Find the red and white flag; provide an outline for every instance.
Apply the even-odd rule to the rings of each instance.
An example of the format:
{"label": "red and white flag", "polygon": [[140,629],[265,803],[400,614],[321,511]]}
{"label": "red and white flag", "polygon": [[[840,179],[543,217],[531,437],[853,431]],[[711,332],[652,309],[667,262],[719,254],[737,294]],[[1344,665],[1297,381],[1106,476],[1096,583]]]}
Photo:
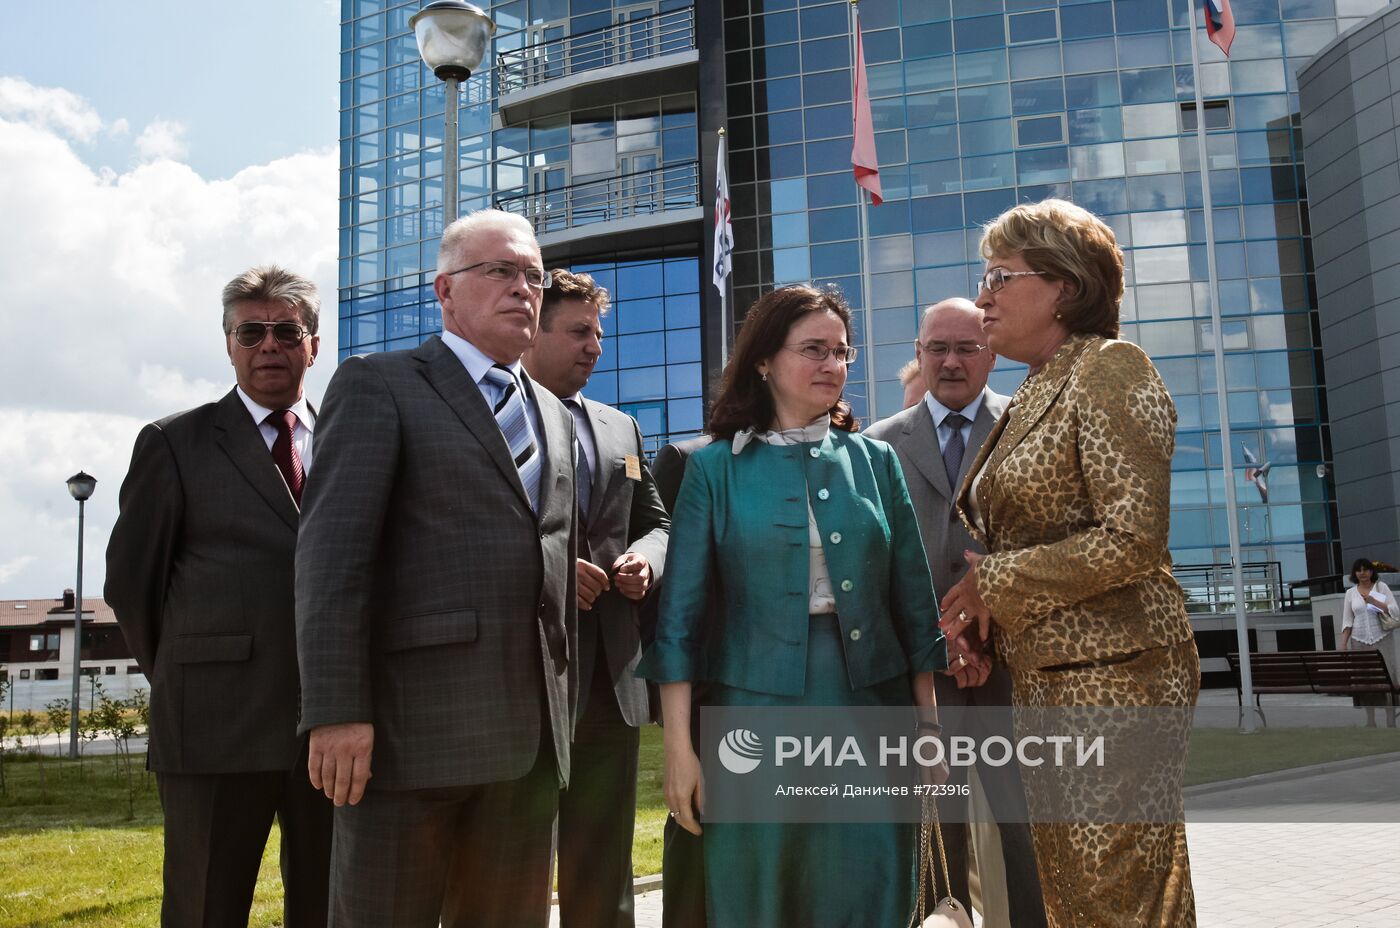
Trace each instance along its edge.
{"label": "red and white flag", "polygon": [[872,205],[880,205],[883,199],[868,91],[862,35],[858,15],[855,21],[856,53],[853,89],[853,116],[854,138],[851,158],[856,184],[870,193]]}
{"label": "red and white flag", "polygon": [[1203,0],[1206,28],[1209,40],[1220,48],[1227,58],[1236,30],[1234,17],[1228,0]]}

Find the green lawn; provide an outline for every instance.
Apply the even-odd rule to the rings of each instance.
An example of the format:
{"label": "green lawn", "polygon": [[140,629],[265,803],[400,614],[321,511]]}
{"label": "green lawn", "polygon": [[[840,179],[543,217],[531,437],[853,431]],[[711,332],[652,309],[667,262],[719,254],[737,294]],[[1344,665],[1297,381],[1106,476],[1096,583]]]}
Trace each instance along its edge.
{"label": "green lawn", "polygon": [[1265,728],[1248,735],[1225,729],[1197,729],[1193,731],[1186,777],[1187,786],[1232,779],[1272,771],[1356,757],[1400,751],[1400,729],[1376,728],[1278,729]]}
{"label": "green lawn", "polygon": [[[87,759],[81,778],[77,765],[49,757],[43,763],[46,796],[41,796],[39,762],[6,757],[7,792],[0,798],[0,928],[55,925],[111,928],[158,923],[160,895],[161,817],[154,781],[141,772],[144,756],[134,757],[136,791],[134,820],[128,818],[126,781],[110,756]],[[1198,784],[1342,758],[1400,751],[1400,730],[1356,729],[1266,730],[1247,736],[1224,730],[1196,730],[1193,735],[1186,782]],[[642,731],[634,869],[639,876],[659,872],[665,811],[661,790],[662,756],[660,729],[653,726]],[[276,864],[277,837],[274,832],[260,874],[251,925],[263,928],[279,924],[282,888]]]}

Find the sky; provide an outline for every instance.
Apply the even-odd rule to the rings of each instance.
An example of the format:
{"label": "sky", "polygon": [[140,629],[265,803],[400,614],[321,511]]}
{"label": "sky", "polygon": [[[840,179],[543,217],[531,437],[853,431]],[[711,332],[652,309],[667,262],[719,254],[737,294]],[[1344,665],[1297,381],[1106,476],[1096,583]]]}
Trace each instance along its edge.
{"label": "sky", "polygon": [[0,599],[56,598],[76,580],[77,510],[64,481],[81,468],[98,479],[96,491],[86,508],[84,595],[101,595],[106,545],[134,439],[145,422],[222,397],[234,382],[220,327],[219,291],[226,282],[252,264],[278,262],[316,281],[322,292],[321,358],[308,377],[307,393],[316,401],[323,393],[335,360],[339,3],[325,0],[243,0],[236,4],[72,0],[59,8],[32,0],[0,0],[0,318],[6,325],[0,344]]}

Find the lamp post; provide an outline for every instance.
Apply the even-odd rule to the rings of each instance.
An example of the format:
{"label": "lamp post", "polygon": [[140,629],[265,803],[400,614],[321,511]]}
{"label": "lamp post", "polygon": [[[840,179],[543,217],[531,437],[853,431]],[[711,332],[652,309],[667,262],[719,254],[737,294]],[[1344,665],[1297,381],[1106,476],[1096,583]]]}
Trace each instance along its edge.
{"label": "lamp post", "polygon": [[82,595],[84,516],[84,505],[94,492],[97,480],[81,470],[66,481],[71,496],[79,503],[77,573],[75,591],[72,702],[70,716],[70,758],[78,759],[78,722],[80,698],[82,623],[83,600]]}
{"label": "lamp post", "polygon": [[432,0],[410,19],[422,60],[445,85],[444,113],[445,117],[443,188],[444,228],[458,217],[458,87],[479,65],[496,30],[496,24],[476,5],[458,0]]}

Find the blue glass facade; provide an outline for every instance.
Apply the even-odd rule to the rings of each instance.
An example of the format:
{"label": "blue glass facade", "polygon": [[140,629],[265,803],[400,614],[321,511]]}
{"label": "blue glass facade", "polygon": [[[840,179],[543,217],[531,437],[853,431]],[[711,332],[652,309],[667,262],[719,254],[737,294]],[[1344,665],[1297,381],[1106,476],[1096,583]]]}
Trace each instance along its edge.
{"label": "blue glass facade", "polygon": [[[436,250],[443,226],[443,86],[422,65],[408,21],[421,3],[386,0],[344,0],[342,10],[339,357],[409,347],[441,330],[441,315],[431,289]],[[571,187],[625,174],[635,178],[624,192],[630,196],[667,195],[647,172],[670,172],[698,161],[695,92],[623,95],[604,104],[560,108],[507,124],[500,112],[497,55],[690,6],[672,1],[643,3],[602,0],[517,0],[484,5],[498,26],[492,53],[463,87],[460,111],[459,193],[462,212],[496,204],[507,206],[535,194],[546,194],[541,213],[531,216],[540,235],[611,218],[606,205],[585,209],[548,209]],[[591,272],[611,291],[614,309],[605,321],[605,354],[587,393],[637,415],[651,444],[696,433],[702,425],[699,242],[617,255],[615,246],[601,241],[596,253],[551,262]],[[588,67],[615,63],[594,57]]]}
{"label": "blue glass facade", "polygon": [[[1124,246],[1129,268],[1123,334],[1151,353],[1176,398],[1180,419],[1173,485],[1173,553],[1181,565],[1228,561],[1198,155],[1189,23],[1200,4],[1186,0],[862,0],[860,6],[885,204],[867,210],[869,245],[862,249],[860,208],[851,174],[849,2],[834,0],[718,0],[696,43],[723,48],[722,85],[716,61],[702,61],[696,92],[643,95],[644,80],[604,105],[572,106],[505,125],[498,103],[499,76],[485,69],[464,87],[460,175],[462,209],[545,195],[590,181],[695,162],[714,149],[713,125],[727,126],[735,237],[733,305],[739,316],[768,287],[812,279],[839,284],[857,310],[862,359],[852,368],[850,398],[863,417],[888,415],[900,406],[897,370],[911,357],[920,306],[976,290],[978,226],[1018,200],[1065,196],[1105,217]],[[1330,463],[1329,439],[1297,115],[1295,70],[1339,32],[1380,6],[1382,0],[1233,0],[1238,31],[1229,61],[1196,30],[1201,57],[1230,415],[1236,443],[1272,465],[1267,503],[1240,475],[1241,527],[1247,562],[1278,562],[1287,580],[1336,571],[1336,503],[1319,466]],[[423,69],[406,22],[418,3],[345,0],[342,36],[341,354],[402,347],[441,327],[429,284],[441,216],[441,85]],[[687,242],[619,255],[606,234],[562,263],[596,274],[613,293],[604,358],[589,393],[637,415],[652,441],[693,433],[701,424],[705,334],[717,323],[707,313],[707,228]],[[514,0],[489,7],[499,27],[494,52],[516,51],[692,4],[614,0]],[[547,211],[535,219],[543,235],[589,220]],[[1025,372],[1003,363],[992,386],[1011,393]]]}
{"label": "blue glass facade", "polygon": [[[857,189],[851,179],[849,4],[824,0],[727,0],[724,9],[730,165],[736,229],[736,306],[745,306],[772,285],[815,278],[839,284],[858,313],[865,353],[852,371],[851,400],[861,413],[879,418],[901,408],[897,370],[911,358],[919,308],[943,298],[975,294],[979,226],[1018,201],[1060,195],[1093,210],[1113,225],[1129,262],[1122,334],[1151,353],[1176,398],[1180,417],[1173,485],[1173,554],[1179,565],[1228,562],[1220,441],[1188,23],[1200,4],[1183,0],[864,0],[859,4],[885,204],[867,209],[869,252],[862,253]],[[1235,0],[1237,34],[1229,61],[1198,30],[1227,366],[1226,380],[1237,464],[1244,450],[1272,463],[1267,504],[1239,472],[1240,519],[1245,562],[1278,562],[1285,580],[1327,574],[1337,570],[1336,511],[1330,486],[1317,468],[1330,462],[1326,401],[1307,237],[1306,195],[1297,127],[1296,69],[1341,30],[1381,5],[1378,0]],[[993,388],[1012,393],[1025,371],[1003,362],[993,376]]]}

